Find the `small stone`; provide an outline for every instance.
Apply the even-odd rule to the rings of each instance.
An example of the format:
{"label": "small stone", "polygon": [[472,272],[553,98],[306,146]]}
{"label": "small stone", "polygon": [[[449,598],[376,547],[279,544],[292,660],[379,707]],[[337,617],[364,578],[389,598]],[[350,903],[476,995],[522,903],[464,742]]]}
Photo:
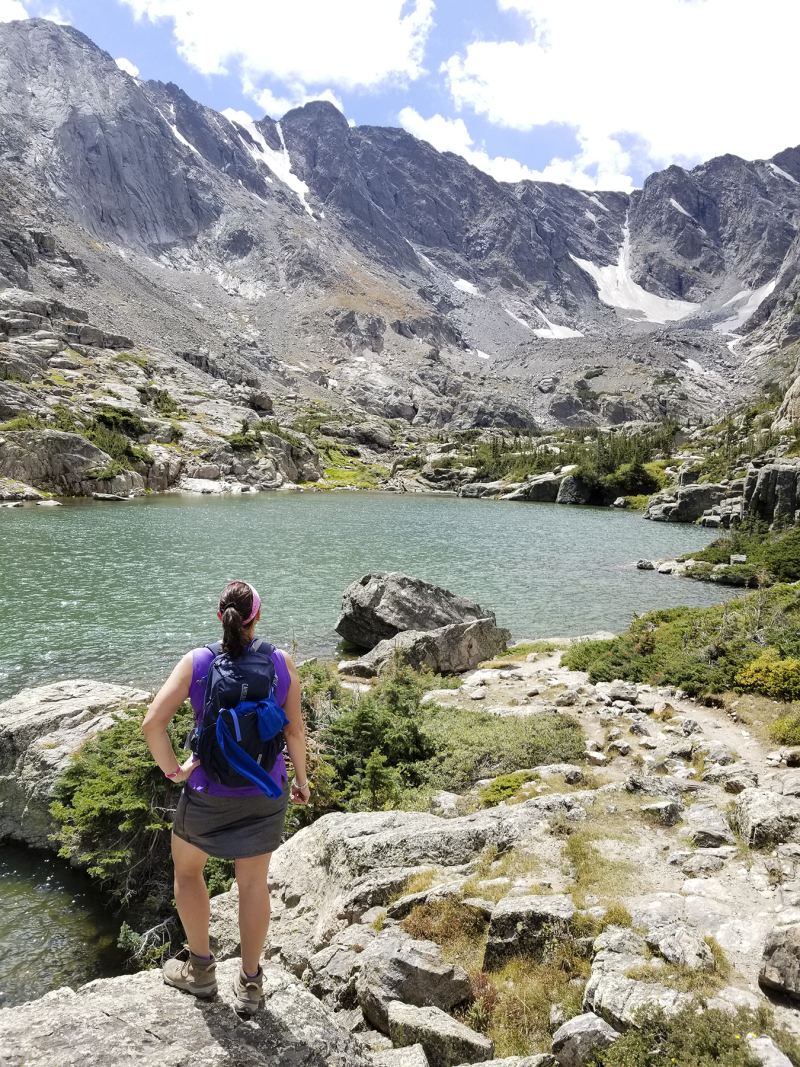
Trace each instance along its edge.
{"label": "small stone", "polygon": [[667,826],[671,826],[676,824],[681,821],[685,809],[683,805],[676,801],[666,800],[642,806],[642,812],[657,818],[660,822]]}
{"label": "small stone", "polygon": [[630,746],[625,740],[614,740],[607,747],[607,751],[617,753],[622,756],[625,756],[629,754],[631,750]]}
{"label": "small stone", "polygon": [[588,750],[585,753],[585,757],[588,763],[592,764],[594,766],[606,766],[609,762],[609,758],[601,752],[597,752]]}
{"label": "small stone", "polygon": [[552,1050],[560,1067],[580,1067],[592,1057],[594,1052],[607,1048],[619,1038],[619,1034],[604,1020],[590,1012],[572,1018],[554,1033],[552,1041]]}

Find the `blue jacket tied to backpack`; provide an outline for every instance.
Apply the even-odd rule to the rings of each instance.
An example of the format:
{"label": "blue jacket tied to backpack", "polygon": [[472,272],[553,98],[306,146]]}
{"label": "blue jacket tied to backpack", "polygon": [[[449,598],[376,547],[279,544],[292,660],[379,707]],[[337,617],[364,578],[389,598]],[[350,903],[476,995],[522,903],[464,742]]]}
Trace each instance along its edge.
{"label": "blue jacket tied to backpack", "polygon": [[240,787],[254,784],[272,798],[279,798],[283,792],[268,774],[285,744],[283,729],[289,722],[275,697],[276,673],[271,657],[276,647],[256,638],[241,657],[234,659],[222,651],[220,643],[207,646],[215,655],[207,674],[202,723],[193,736],[192,747],[209,779],[225,786]]}

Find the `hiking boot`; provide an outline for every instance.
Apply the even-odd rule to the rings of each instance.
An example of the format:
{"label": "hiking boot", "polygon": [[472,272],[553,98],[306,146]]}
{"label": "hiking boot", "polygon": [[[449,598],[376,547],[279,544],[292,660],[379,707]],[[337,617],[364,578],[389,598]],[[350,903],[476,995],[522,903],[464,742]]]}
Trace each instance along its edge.
{"label": "hiking boot", "polygon": [[165,983],[190,993],[198,998],[210,998],[217,994],[216,961],[213,955],[208,959],[195,955],[186,947],[174,957],[167,961],[163,968],[163,978]]}
{"label": "hiking boot", "polygon": [[241,967],[237,978],[234,982],[233,988],[236,999],[235,1009],[240,1012],[252,1014],[257,1011],[262,996],[263,976],[263,969],[260,965],[257,974],[254,978],[249,978]]}

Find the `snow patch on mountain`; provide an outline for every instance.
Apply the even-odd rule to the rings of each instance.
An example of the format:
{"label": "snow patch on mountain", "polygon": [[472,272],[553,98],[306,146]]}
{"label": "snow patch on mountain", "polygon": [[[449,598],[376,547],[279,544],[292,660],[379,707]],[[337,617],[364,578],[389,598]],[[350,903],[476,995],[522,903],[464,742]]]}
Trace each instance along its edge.
{"label": "snow patch on mountain", "polygon": [[763,301],[773,292],[777,283],[777,277],[755,291],[746,289],[737,294],[723,305],[723,307],[736,307],[735,313],[727,319],[714,325],[713,330],[718,333],[731,333],[742,327],[755,312]]}
{"label": "snow patch on mountain", "polygon": [[648,292],[631,278],[629,269],[630,249],[630,232],[626,222],[624,233],[624,239],[617,263],[602,266],[571,255],[572,260],[596,282],[600,300],[607,305],[622,309],[636,311],[647,321],[657,323],[681,320],[698,311],[699,305],[687,301],[663,298]]}
{"label": "snow patch on mountain", "polygon": [[277,130],[281,141],[282,151],[278,152],[268,146],[263,136],[252,119],[246,112],[227,109],[221,113],[233,124],[242,127],[250,136],[255,144],[250,143],[247,139],[239,135],[241,142],[254,160],[258,163],[263,163],[284,184],[293,191],[308,214],[313,217],[313,213],[307,201],[309,190],[308,185],[292,172],[292,165],[288,150],[286,148],[280,124],[277,124]]}
{"label": "snow patch on mountain", "polygon": [[773,171],[777,175],[787,180],[796,185],[800,184],[793,176],[778,166],[774,163],[771,162],[767,164]]}
{"label": "snow patch on mountain", "polygon": [[483,295],[474,284],[465,279],[460,278],[452,281],[452,283],[456,289],[468,294],[480,297]]}

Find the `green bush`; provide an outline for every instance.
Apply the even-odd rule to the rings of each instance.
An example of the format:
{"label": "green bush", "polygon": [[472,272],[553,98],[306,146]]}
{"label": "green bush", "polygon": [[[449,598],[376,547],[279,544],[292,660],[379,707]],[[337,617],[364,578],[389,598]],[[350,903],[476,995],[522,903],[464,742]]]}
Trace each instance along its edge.
{"label": "green bush", "polygon": [[571,647],[562,658],[562,664],[572,669],[587,671],[592,682],[610,681],[619,678],[641,683],[677,685],[693,695],[703,692],[721,692],[734,686],[739,672],[764,652],[765,643],[782,659],[799,654],[800,591],[792,586],[776,586],[712,608],[677,608],[655,611],[635,620],[625,632],[616,638],[604,641],[581,642]]}
{"label": "green bush", "polygon": [[151,386],[136,388],[143,403],[147,403],[154,407],[157,413],[167,418],[171,417],[178,418],[185,417],[188,413],[171,395],[168,391]]}
{"label": "green bush", "polygon": [[779,744],[791,746],[800,746],[800,710],[794,709],[787,714],[777,719],[770,730],[771,739]]}
{"label": "green bush", "polygon": [[536,772],[520,772],[499,776],[488,786],[481,790],[481,803],[484,808],[492,807],[516,795],[524,784],[538,778]]}
{"label": "green bush", "polygon": [[745,690],[778,700],[789,702],[800,699],[800,661],[790,658],[781,660],[773,650],[768,650],[756,659],[749,663],[738,672],[735,679],[736,685]]}
{"label": "green bush", "polygon": [[97,408],[95,414],[95,422],[100,425],[119,434],[134,438],[141,437],[147,433],[147,428],[140,417],[129,409],[104,405]]}
{"label": "green bush", "polygon": [[699,1002],[693,1002],[673,1015],[668,1015],[660,1008],[647,1010],[641,1014],[637,1026],[629,1029],[605,1050],[595,1053],[589,1063],[597,1067],[760,1067],[762,1060],[750,1049],[747,1039],[749,1034],[770,1035],[795,1065],[800,1064],[800,1047],[795,1038],[785,1031],[776,1027],[769,1009],[761,1008],[756,1011],[742,1009],[732,1012],[709,1008]]}
{"label": "green bush", "polygon": [[[136,708],[114,716],[114,725],[87,741],[73,756],[70,764],[57,783],[51,811],[57,826],[55,839],[61,843],[60,854],[88,871],[112,897],[148,920],[168,912],[172,898],[172,868],[170,856],[170,828],[180,793],[152,759],[141,728],[146,708]],[[183,706],[167,730],[176,751],[183,745],[194,724],[188,703]]]}

